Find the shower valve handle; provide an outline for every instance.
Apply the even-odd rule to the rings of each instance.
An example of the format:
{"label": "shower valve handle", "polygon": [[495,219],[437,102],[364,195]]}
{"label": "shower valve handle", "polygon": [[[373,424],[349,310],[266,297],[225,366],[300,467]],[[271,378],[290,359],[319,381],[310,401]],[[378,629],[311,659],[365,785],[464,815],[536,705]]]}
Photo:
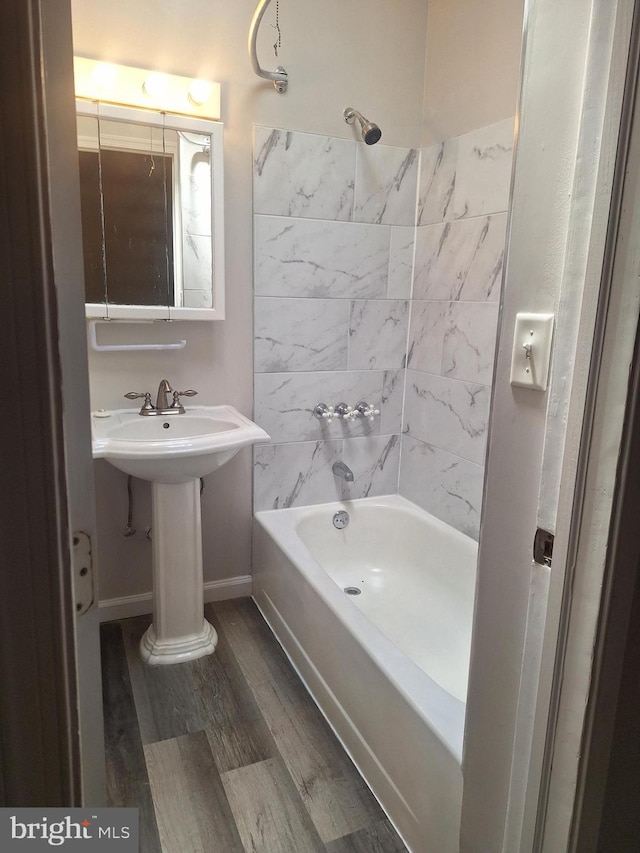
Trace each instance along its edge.
{"label": "shower valve handle", "polygon": [[334,407],[330,407],[323,403],[319,403],[313,408],[313,413],[316,418],[320,420],[324,420],[328,423],[331,423],[335,418],[339,417],[338,413],[334,409]]}
{"label": "shower valve handle", "polygon": [[344,420],[352,420],[357,417],[357,413],[350,406],[345,403],[341,402],[335,408],[337,415]]}
{"label": "shower valve handle", "polygon": [[380,410],[373,407],[374,406],[364,401],[360,401],[357,405],[355,410],[358,414],[367,419],[371,422],[373,422],[376,416],[380,414]]}

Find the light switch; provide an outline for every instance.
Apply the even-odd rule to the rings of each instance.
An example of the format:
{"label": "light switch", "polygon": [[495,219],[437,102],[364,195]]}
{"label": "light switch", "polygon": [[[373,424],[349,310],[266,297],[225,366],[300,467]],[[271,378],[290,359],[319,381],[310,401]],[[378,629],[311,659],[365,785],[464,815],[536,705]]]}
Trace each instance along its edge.
{"label": "light switch", "polygon": [[547,389],[553,331],[554,314],[517,313],[516,318],[512,358],[510,382],[514,386],[543,391]]}

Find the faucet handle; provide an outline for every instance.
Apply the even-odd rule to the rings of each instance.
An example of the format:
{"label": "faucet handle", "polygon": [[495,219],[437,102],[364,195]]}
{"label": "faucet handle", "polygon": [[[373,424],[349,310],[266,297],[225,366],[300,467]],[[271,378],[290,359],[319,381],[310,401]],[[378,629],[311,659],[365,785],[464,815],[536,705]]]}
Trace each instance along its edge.
{"label": "faucet handle", "polygon": [[313,408],[313,413],[316,418],[320,420],[324,420],[328,423],[331,423],[335,418],[339,417],[338,413],[334,409],[334,407],[327,406],[325,403],[319,403]]}
{"label": "faucet handle", "polygon": [[357,413],[352,408],[352,407],[341,401],[335,408],[337,415],[344,420],[352,420],[357,417]]}
{"label": "faucet handle", "polygon": [[131,400],[140,398],[145,399],[141,410],[150,410],[154,408],[151,402],[151,394],[148,392],[141,393],[137,392],[129,392],[124,394],[124,397]]}
{"label": "faucet handle", "polygon": [[364,401],[360,401],[355,407],[355,411],[361,416],[368,419],[371,422],[373,422],[376,416],[380,414],[380,410],[373,407],[374,406]]}
{"label": "faucet handle", "polygon": [[184,413],[184,408],[180,401],[180,397],[183,396],[191,397],[196,396],[198,392],[192,389],[184,391],[173,391],[172,394],[173,395],[171,404],[170,409],[178,409],[180,413]]}

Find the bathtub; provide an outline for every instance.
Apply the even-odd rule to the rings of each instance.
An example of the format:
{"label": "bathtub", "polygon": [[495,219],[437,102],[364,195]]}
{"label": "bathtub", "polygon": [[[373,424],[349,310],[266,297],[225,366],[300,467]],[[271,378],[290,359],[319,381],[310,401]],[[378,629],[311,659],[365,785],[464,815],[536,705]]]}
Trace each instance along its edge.
{"label": "bathtub", "polygon": [[[461,762],[476,569],[477,543],[400,497],[392,496],[257,513],[254,521],[253,598],[327,719],[413,853],[454,853],[458,852],[462,788]],[[335,528],[331,519],[338,510],[347,510],[351,521],[345,529]]]}

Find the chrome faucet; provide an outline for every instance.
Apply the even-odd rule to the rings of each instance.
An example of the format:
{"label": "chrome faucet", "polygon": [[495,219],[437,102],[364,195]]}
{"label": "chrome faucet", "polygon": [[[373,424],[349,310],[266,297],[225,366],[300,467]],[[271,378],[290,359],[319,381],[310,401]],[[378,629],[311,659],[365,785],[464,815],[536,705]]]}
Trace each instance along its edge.
{"label": "chrome faucet", "polygon": [[352,471],[343,461],[338,461],[333,464],[332,469],[334,475],[343,478],[347,482],[354,482],[354,475]]}
{"label": "chrome faucet", "polygon": [[[163,378],[159,385],[156,397],[156,402],[155,407],[151,402],[151,394],[148,392],[141,393],[137,392],[129,392],[124,395],[126,399],[133,399],[142,398],[144,402],[138,414],[144,416],[160,415],[164,416],[178,414],[184,414],[185,410],[179,398],[183,396],[192,397],[198,394],[196,390],[187,390],[182,392],[173,390],[168,380]],[[168,394],[172,394],[172,402],[168,403]]]}

